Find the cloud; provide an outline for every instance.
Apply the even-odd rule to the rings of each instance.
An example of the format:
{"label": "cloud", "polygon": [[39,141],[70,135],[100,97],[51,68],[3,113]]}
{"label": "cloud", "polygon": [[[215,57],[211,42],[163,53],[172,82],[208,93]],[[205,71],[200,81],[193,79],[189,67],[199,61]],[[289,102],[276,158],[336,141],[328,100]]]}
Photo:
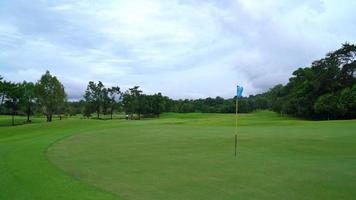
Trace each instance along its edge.
{"label": "cloud", "polygon": [[176,98],[193,98],[216,96],[230,97],[234,95],[234,86],[238,83],[245,86],[246,94],[254,94],[265,91],[277,83],[285,83],[296,68],[307,66],[314,60],[323,57],[328,51],[336,49],[345,41],[355,42],[356,38],[355,14],[356,2],[348,1],[325,1],[313,0],[294,1],[288,0],[284,1],[210,0],[205,1],[193,0],[175,0],[169,1],[159,0],[105,1],[100,3],[95,1],[38,1],[34,2],[20,1],[0,1],[0,74],[9,80],[16,81],[28,80],[35,82],[46,69],[59,77],[64,84],[71,100],[81,98],[88,81],[102,81],[107,85],[119,85],[124,89],[139,84],[147,93],[162,92],[166,95]]}

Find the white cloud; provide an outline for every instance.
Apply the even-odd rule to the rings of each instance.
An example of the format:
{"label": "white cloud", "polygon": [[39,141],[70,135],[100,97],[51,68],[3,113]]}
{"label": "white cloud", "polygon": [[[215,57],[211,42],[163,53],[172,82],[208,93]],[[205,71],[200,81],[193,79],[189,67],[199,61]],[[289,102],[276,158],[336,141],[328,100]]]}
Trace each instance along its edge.
{"label": "white cloud", "polygon": [[7,79],[15,81],[29,80],[35,82],[46,69],[61,78],[71,98],[79,98],[83,93],[88,80],[101,81],[108,85],[118,85],[125,88],[139,84],[147,92],[161,92],[175,98],[193,98],[215,96],[232,97],[236,82],[245,86],[247,95],[261,92],[278,83],[285,83],[295,68],[309,65],[312,61],[321,57],[330,50],[337,49],[344,41],[355,42],[356,38],[355,14],[356,2],[345,1],[321,1],[317,0],[307,1],[279,1],[265,0],[261,1],[213,0],[203,1],[191,0],[135,0],[127,1],[121,0],[100,2],[85,0],[71,2],[63,1],[47,1],[29,2],[5,1],[0,2],[0,72]]}

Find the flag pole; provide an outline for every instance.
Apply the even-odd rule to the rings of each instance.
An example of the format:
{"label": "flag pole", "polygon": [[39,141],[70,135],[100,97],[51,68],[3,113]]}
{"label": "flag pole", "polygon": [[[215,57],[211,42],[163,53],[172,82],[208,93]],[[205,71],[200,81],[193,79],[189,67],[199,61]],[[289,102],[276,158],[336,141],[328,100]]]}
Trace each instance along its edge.
{"label": "flag pole", "polygon": [[237,150],[238,134],[238,126],[237,128],[238,122],[238,98],[241,97],[242,97],[243,87],[242,87],[238,85],[237,84],[236,93],[236,105],[235,122],[235,157],[237,157],[237,152],[238,154]]}
{"label": "flag pole", "polygon": [[238,130],[237,132],[238,117],[238,95],[236,95],[236,107],[235,122],[235,158],[237,155],[237,134]]}

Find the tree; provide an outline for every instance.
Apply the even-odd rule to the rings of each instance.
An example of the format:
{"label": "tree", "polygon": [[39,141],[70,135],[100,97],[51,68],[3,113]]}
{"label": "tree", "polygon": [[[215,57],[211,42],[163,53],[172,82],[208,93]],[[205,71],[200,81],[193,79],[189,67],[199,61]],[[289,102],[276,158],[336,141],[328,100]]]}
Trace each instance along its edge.
{"label": "tree", "polygon": [[191,112],[195,112],[195,109],[193,104],[187,99],[183,101],[179,109],[180,112],[185,113]]}
{"label": "tree", "polygon": [[130,94],[129,91],[127,91],[123,94],[122,105],[123,103],[123,108],[126,114],[129,115],[129,118],[132,119],[132,116],[134,112],[133,98]]}
{"label": "tree", "polygon": [[10,89],[12,83],[5,81],[1,75],[0,78],[0,112],[1,112],[6,99],[6,96]]}
{"label": "tree", "polygon": [[316,113],[320,114],[323,116],[327,116],[327,119],[331,119],[330,118],[335,116],[337,112],[337,97],[334,95],[330,93],[322,95],[318,98],[314,105],[314,109]]}
{"label": "tree", "polygon": [[86,104],[86,111],[87,115],[89,112],[95,112],[97,113],[97,117],[99,120],[100,116],[100,112],[105,96],[105,92],[104,90],[105,88],[101,81],[98,82],[98,84],[96,84],[92,81],[90,81],[85,92],[84,97]]}
{"label": "tree", "polygon": [[101,100],[101,107],[103,115],[106,116],[107,112],[109,108],[110,101],[108,89],[104,87],[101,92],[102,99]]}
{"label": "tree", "polygon": [[3,78],[0,74],[0,111],[1,113],[1,109],[4,101],[5,95],[5,91],[6,91],[4,87],[4,83]]}
{"label": "tree", "polygon": [[152,110],[153,114],[155,114],[158,118],[159,116],[163,110],[164,108],[163,101],[163,97],[161,93],[158,93],[153,95]]}
{"label": "tree", "polygon": [[143,91],[139,90],[139,86],[134,86],[133,88],[129,88],[123,95],[123,101],[122,101],[124,109],[126,113],[126,114],[130,115],[130,119],[133,119],[133,114],[136,113],[138,114],[139,119],[140,119],[143,108],[141,103],[140,105],[140,99],[142,103],[141,95]]}
{"label": "tree", "polygon": [[82,113],[85,103],[83,100],[79,100],[81,101],[67,101],[65,105],[65,113],[70,116],[74,116],[78,114]]}
{"label": "tree", "polygon": [[351,88],[346,88],[341,91],[339,98],[338,106],[341,111],[342,115],[342,117],[347,118],[355,118],[356,116],[356,84],[350,89]]}
{"label": "tree", "polygon": [[94,108],[93,110],[92,105],[93,104],[87,103],[86,103],[83,109],[83,114],[85,117],[90,118],[92,113],[93,113]]}
{"label": "tree", "polygon": [[38,97],[39,102],[42,107],[45,114],[47,118],[47,122],[51,122],[53,114],[57,111],[60,106],[64,104],[66,98],[66,94],[64,88],[64,87],[57,78],[56,76],[52,76],[49,71],[46,71],[46,72],[36,84],[36,93]]}
{"label": "tree", "polygon": [[14,118],[20,106],[20,102],[22,97],[22,88],[20,84],[12,83],[10,83],[8,89],[6,96],[6,104],[11,110],[12,119],[12,123],[13,127],[15,125]]}
{"label": "tree", "polygon": [[270,89],[270,90],[267,95],[269,100],[269,104],[272,110],[278,113],[283,114],[282,111],[282,106],[283,98],[286,94],[286,90],[284,86],[280,84],[279,84]]}
{"label": "tree", "polygon": [[113,113],[116,108],[118,104],[118,101],[120,101],[122,97],[122,94],[120,90],[120,87],[112,87],[108,89],[108,107],[110,110],[110,117],[112,120]]}
{"label": "tree", "polygon": [[[269,101],[270,106],[274,111],[300,117],[311,118],[349,118],[356,117],[355,114],[350,114],[352,109],[351,103],[353,94],[350,90],[356,83],[356,76],[355,72],[356,66],[356,46],[345,43],[340,49],[327,54],[324,58],[314,61],[310,67],[300,68],[293,72],[293,75],[285,86],[281,85],[277,85],[268,92],[266,96]],[[349,88],[349,90],[344,90],[345,88]]]}
{"label": "tree", "polygon": [[25,108],[25,112],[27,116],[27,123],[31,122],[30,117],[30,116],[32,113],[33,107],[35,103],[36,96],[35,91],[35,84],[31,82],[28,82],[24,81],[21,85],[23,93],[22,99],[21,101]]}

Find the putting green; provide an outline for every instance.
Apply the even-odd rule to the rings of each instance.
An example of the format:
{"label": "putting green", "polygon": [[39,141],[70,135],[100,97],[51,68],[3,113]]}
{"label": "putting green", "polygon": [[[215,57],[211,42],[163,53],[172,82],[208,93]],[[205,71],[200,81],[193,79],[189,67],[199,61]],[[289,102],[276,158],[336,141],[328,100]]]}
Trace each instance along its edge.
{"label": "putting green", "polygon": [[105,126],[100,129],[70,136],[50,146],[47,153],[50,160],[67,174],[82,182],[113,194],[122,199],[220,199],[228,200],[245,199],[354,199],[356,195],[356,125],[355,120],[346,121],[312,122],[278,117],[275,113],[265,112],[242,115],[239,121],[239,156],[234,158],[234,116],[221,114],[166,114],[160,120],[125,121]]}

